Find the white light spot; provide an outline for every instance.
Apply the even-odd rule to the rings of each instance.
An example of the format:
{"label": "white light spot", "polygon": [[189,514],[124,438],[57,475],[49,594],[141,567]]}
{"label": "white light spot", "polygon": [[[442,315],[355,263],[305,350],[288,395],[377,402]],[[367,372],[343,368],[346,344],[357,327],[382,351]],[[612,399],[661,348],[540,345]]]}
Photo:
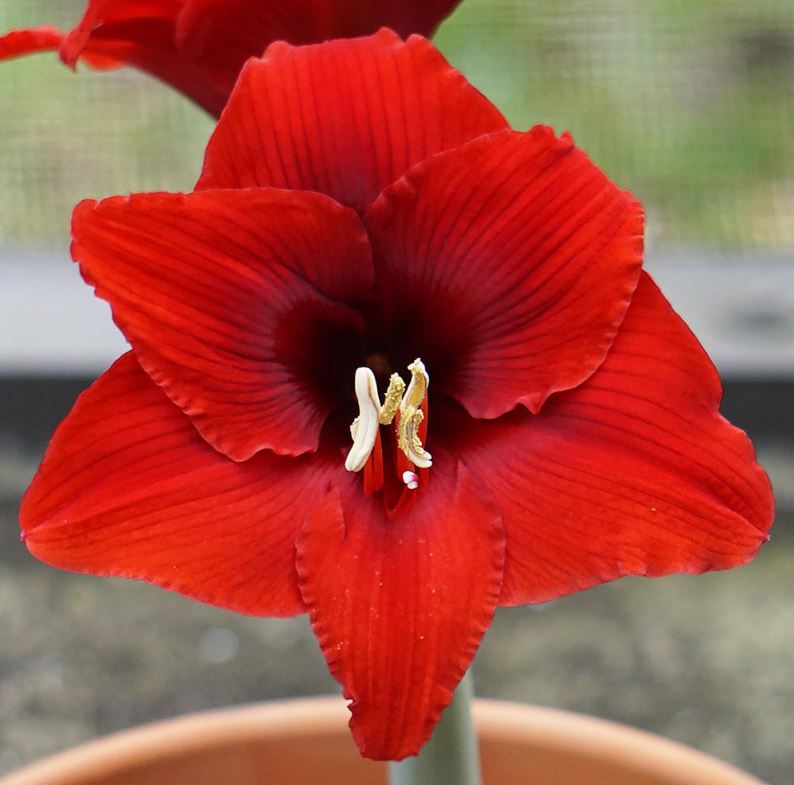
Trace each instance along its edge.
{"label": "white light spot", "polygon": [[202,657],[208,662],[214,664],[225,664],[235,659],[239,653],[240,644],[238,636],[231,630],[224,628],[212,628],[203,633],[199,642],[199,650]]}

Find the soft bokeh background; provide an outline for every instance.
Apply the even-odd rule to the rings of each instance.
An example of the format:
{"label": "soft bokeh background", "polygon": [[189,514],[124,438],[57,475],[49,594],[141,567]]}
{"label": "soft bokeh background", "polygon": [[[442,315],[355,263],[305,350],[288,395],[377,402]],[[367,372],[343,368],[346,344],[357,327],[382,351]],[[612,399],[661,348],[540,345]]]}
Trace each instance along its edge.
{"label": "soft bokeh background", "polygon": [[[444,53],[521,128],[541,121],[569,131],[615,179],[638,194],[649,209],[649,265],[683,315],[693,323],[726,377],[726,412],[754,436],[777,488],[780,517],[773,540],[753,565],[733,573],[652,581],[626,580],[544,606],[500,611],[476,661],[479,693],[593,713],[665,734],[745,767],[774,785],[794,785],[794,642],[794,473],[794,4],[789,0],[642,0],[465,0],[436,38]],[[54,425],[119,345],[105,310],[93,302],[67,260],[69,212],[79,198],[140,190],[188,190],[196,177],[212,122],[183,98],[132,70],[74,75],[44,55],[0,65],[0,772],[105,732],[188,710],[334,689],[305,619],[281,621],[241,618],[140,584],[64,575],[33,562],[18,541],[15,510]],[[82,0],[0,0],[0,30],[46,22],[68,28],[80,14]]]}
{"label": "soft bokeh background", "polygon": [[[541,121],[569,131],[615,179],[639,193],[652,212],[654,237],[668,244],[777,253],[794,247],[794,56],[792,52],[794,13],[790,0],[704,0],[465,0],[436,38],[444,53],[521,128]],[[74,199],[124,190],[191,187],[211,121],[183,99],[126,69],[112,74],[83,73],[78,81],[67,70],[54,67],[54,56],[41,56],[4,67],[0,156],[0,200],[7,242],[62,242]],[[5,29],[46,21],[68,28],[79,14],[83,0],[0,0],[0,25]]]}

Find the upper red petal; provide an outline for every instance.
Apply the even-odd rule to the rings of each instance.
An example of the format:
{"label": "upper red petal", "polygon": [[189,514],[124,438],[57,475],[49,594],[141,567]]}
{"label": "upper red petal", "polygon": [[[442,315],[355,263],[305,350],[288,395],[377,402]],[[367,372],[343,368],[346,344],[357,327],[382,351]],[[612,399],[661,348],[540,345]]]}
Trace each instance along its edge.
{"label": "upper red petal", "polygon": [[170,20],[154,19],[145,19],[108,24],[99,29],[88,42],[80,57],[96,68],[99,60],[135,67],[159,79],[187,96],[212,115],[218,116],[226,102],[232,85],[211,70],[189,60],[176,51],[173,41],[173,24]]}
{"label": "upper red petal", "polygon": [[[55,28],[44,26],[44,27],[24,29],[12,31],[0,37],[0,61],[45,51],[59,51],[67,34]],[[83,56],[87,63],[93,67],[98,69],[119,67],[123,63],[109,54],[96,51],[84,51]]]}
{"label": "upper red petal", "polygon": [[126,22],[132,20],[161,19],[170,20],[172,28],[184,0],[88,0],[83,16],[76,26],[67,34],[61,47],[61,57],[67,65],[73,66],[82,55],[95,31],[102,26],[115,22]]}
{"label": "upper red petal", "polygon": [[336,38],[350,38],[374,33],[381,27],[390,27],[405,37],[413,33],[430,36],[442,19],[451,12],[460,0],[265,0],[187,0],[177,24],[177,42],[183,53],[229,76],[232,83],[248,57],[263,55],[267,45],[277,40],[283,40],[295,45],[317,43]]}
{"label": "upper red petal", "polygon": [[641,269],[643,209],[635,199],[615,185],[565,136],[559,140],[549,128],[538,127],[527,133],[509,131],[493,134],[418,164],[380,196],[364,216],[374,246],[379,289],[390,308],[396,334],[413,336],[407,355],[422,355],[437,388],[459,400],[474,417],[494,418],[522,403],[536,413],[551,393],[580,385],[603,361],[627,309]]}
{"label": "upper red petal", "polygon": [[0,38],[0,60],[47,50],[59,50],[62,60],[72,67],[80,57],[86,59],[92,67],[105,68],[118,66],[124,62],[102,52],[102,45],[97,52],[91,45],[91,35],[103,25],[112,22],[146,19],[169,19],[173,22],[184,0],[106,0],[89,0],[82,18],[72,30],[66,34],[55,28],[46,26],[13,31]]}
{"label": "upper red petal", "polygon": [[648,277],[644,275],[612,349],[602,367],[580,388],[552,397],[538,416],[519,412],[494,422],[459,421],[443,426],[451,441],[461,436],[455,449],[500,506],[507,533],[507,557],[501,603],[510,605],[547,600],[626,575],[657,576],[673,572],[694,572],[738,566],[750,560],[764,541],[773,518],[773,500],[768,478],[756,464],[750,440],[718,414],[721,389],[717,375],[699,344]]}
{"label": "upper red petal", "polygon": [[319,42],[332,38],[356,36],[374,32],[381,26],[392,27],[405,36],[415,32],[429,35],[460,0],[372,0],[269,0],[93,0],[88,0],[82,18],[68,34],[48,27],[14,31],[0,38],[0,60],[46,50],[59,50],[63,61],[73,67],[79,59],[98,69],[130,65],[141,69],[178,89],[215,116],[219,115],[247,58],[261,55],[270,43],[283,39],[295,44]]}
{"label": "upper red petal", "polygon": [[359,315],[344,303],[367,295],[373,282],[370,252],[364,229],[353,212],[320,195],[273,190],[240,190],[186,194],[146,194],[83,203],[74,211],[72,252],[86,278],[95,285],[98,295],[109,301],[115,318],[147,372],[192,419],[199,431],[214,447],[236,460],[244,460],[265,447],[283,454],[297,454],[317,448],[321,426],[336,401],[317,373],[338,359],[327,349],[334,334],[342,345],[361,328]]}
{"label": "upper red petal", "polygon": [[96,58],[106,58],[111,61],[136,67],[160,79],[185,94],[212,114],[218,115],[226,101],[235,80],[206,65],[194,62],[178,51],[175,39],[177,18],[183,8],[184,0],[89,0],[84,15],[78,24],[66,37],[61,48],[61,56],[65,63],[73,66],[78,58],[87,60],[96,67]]}
{"label": "upper red petal", "polygon": [[98,69],[115,68],[124,65],[134,66],[160,79],[188,96],[211,113],[219,115],[235,80],[203,64],[194,61],[177,51],[175,40],[175,23],[184,0],[90,0],[81,21],[67,34],[48,27],[15,31],[0,38],[0,60],[41,51],[57,49],[66,65],[74,66],[78,60]]}
{"label": "upper red petal", "polygon": [[364,209],[382,190],[420,160],[507,125],[497,109],[452,68],[429,42],[415,35],[404,43],[392,32],[384,29],[371,37],[294,48],[284,43],[273,44],[262,59],[247,63],[207,149],[204,170],[197,188],[271,186],[320,191],[347,205]]}
{"label": "upper red petal", "polygon": [[145,580],[191,597],[244,613],[263,615],[293,615],[305,611],[298,589],[295,565],[295,537],[303,516],[328,484],[327,470],[305,458],[294,459],[262,454],[241,465],[216,452],[199,437],[188,420],[139,367],[132,353],[127,353],[84,394],[55,433],[37,475],[22,502],[20,516],[24,539],[32,553],[47,563],[69,570]]}
{"label": "upper red petal", "polygon": [[331,492],[309,518],[298,540],[298,566],[302,595],[310,611],[313,626],[333,675],[342,683],[352,711],[351,728],[359,748],[366,757],[395,760],[419,752],[470,663],[493,614],[500,589],[504,556],[504,534],[498,514],[481,498],[470,473],[438,455],[428,484],[421,487],[414,511],[391,520],[386,517],[381,500],[366,499],[355,482]]}
{"label": "upper red petal", "polygon": [[50,51],[59,49],[65,33],[53,27],[44,26],[37,28],[23,29],[12,31],[0,37],[0,60],[8,59],[41,51]]}

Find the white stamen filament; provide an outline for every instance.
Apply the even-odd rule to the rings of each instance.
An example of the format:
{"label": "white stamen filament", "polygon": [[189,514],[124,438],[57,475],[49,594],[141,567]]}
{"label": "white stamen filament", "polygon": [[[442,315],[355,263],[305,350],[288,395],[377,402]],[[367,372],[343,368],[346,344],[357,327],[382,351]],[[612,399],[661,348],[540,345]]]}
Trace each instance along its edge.
{"label": "white stamen filament", "polygon": [[347,456],[345,463],[346,471],[357,472],[363,469],[374,447],[379,427],[379,421],[381,409],[376,380],[373,371],[366,367],[360,367],[356,369],[354,386],[359,408],[359,415],[351,426],[351,435],[353,439],[353,445]]}

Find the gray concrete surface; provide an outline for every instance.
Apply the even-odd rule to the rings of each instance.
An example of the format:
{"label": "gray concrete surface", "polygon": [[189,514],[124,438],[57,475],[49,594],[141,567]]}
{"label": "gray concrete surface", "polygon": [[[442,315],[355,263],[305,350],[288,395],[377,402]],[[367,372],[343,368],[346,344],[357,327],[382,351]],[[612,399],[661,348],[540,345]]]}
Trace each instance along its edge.
{"label": "gray concrete surface", "polygon": [[[679,313],[688,321],[723,374],[747,376],[794,376],[794,266],[789,259],[773,257],[757,258],[719,256],[693,253],[659,254],[650,248],[647,266]],[[124,351],[127,345],[112,323],[107,305],[94,297],[91,289],[81,280],[77,266],[71,263],[66,250],[17,251],[3,249],[0,254],[3,284],[0,288],[0,376],[27,374],[60,374],[99,373]]]}

